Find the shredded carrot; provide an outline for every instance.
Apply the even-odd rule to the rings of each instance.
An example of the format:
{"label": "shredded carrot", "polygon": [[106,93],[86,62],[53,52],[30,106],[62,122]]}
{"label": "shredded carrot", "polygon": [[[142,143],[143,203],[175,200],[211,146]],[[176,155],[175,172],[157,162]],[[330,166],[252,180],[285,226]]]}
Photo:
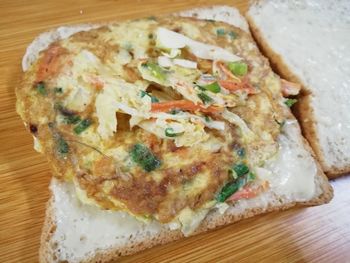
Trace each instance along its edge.
{"label": "shredded carrot", "polygon": [[66,49],[56,44],[52,44],[54,45],[50,45],[48,49],[40,60],[39,65],[36,76],[36,81],[39,82],[44,80],[48,77],[55,75],[59,70],[62,65],[63,64],[59,63],[59,59],[60,55],[66,53]]}
{"label": "shredded carrot", "polygon": [[220,80],[219,83],[220,86],[230,91],[236,91],[244,89],[243,85],[244,84],[240,83],[234,81],[228,80]]}
{"label": "shredded carrot", "polygon": [[175,101],[162,102],[156,103],[152,103],[152,106],[151,111],[154,112],[168,112],[174,109],[178,109],[187,111],[191,111],[193,112],[198,110],[199,111],[206,113],[214,113],[222,111],[222,108],[213,106],[205,107],[201,104],[196,104],[190,101],[186,100],[177,100]]}
{"label": "shredded carrot", "polygon": [[231,80],[220,80],[219,83],[220,86],[232,92],[238,91],[239,90],[243,90],[247,91],[248,94],[255,94],[256,92],[256,90],[251,86],[247,80],[242,80],[244,81],[239,83]]}
{"label": "shredded carrot", "polygon": [[252,198],[258,195],[256,189],[253,189],[249,187],[244,187],[244,188],[237,192],[232,195],[228,200],[229,201],[236,201],[240,199],[247,199]]}
{"label": "shredded carrot", "polygon": [[235,193],[230,197],[229,196],[228,201],[234,201],[232,202],[242,199],[249,199],[255,197],[259,194],[267,190],[269,186],[269,183],[266,181],[264,181],[259,187],[255,188],[251,188],[250,185],[248,185],[244,187],[239,191]]}

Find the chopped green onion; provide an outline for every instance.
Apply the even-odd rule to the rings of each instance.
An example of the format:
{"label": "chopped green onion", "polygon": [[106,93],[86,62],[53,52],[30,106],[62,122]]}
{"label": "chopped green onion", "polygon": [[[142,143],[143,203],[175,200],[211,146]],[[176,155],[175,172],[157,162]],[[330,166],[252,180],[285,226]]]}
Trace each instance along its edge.
{"label": "chopped green onion", "polygon": [[246,181],[245,178],[242,177],[232,182],[230,182],[225,185],[217,196],[216,199],[218,202],[223,202],[233,194],[239,190],[240,188],[244,186]]}
{"label": "chopped green onion", "polygon": [[248,65],[246,63],[242,62],[229,62],[228,65],[229,68],[232,73],[239,76],[243,76],[247,74],[248,70]]}
{"label": "chopped green onion", "polygon": [[161,165],[161,161],[152,153],[150,149],[144,145],[142,144],[135,144],[130,151],[131,159],[140,166],[147,172],[151,172],[157,168]]}
{"label": "chopped green onion", "polygon": [[206,115],[205,118],[205,119],[206,122],[210,122],[211,120],[211,118],[210,117]]}
{"label": "chopped green onion", "polygon": [[168,137],[175,137],[182,134],[182,132],[180,133],[175,133],[173,129],[174,128],[169,127],[171,128],[166,128],[165,131],[165,135]]}
{"label": "chopped green onion", "polygon": [[236,173],[237,177],[240,177],[248,173],[249,171],[249,170],[248,166],[242,163],[238,164],[237,164],[233,166],[232,170]]}
{"label": "chopped green onion", "polygon": [[151,98],[151,102],[154,103],[160,102],[159,101],[159,99],[142,90],[141,91],[141,98],[142,98],[147,95],[148,96]]}
{"label": "chopped green onion", "polygon": [[198,85],[197,83],[198,88],[202,90],[206,90],[210,91],[214,93],[218,93],[222,90],[221,89],[218,83],[217,82],[213,82],[213,83],[206,85]]}
{"label": "chopped green onion", "polygon": [[242,158],[245,157],[245,153],[246,155],[245,150],[244,148],[239,148],[237,151],[237,155]]}
{"label": "chopped green onion", "polygon": [[165,72],[165,70],[157,64],[152,62],[147,62],[141,65],[144,68],[148,69],[153,76],[158,79],[162,81],[165,81],[166,77]]}
{"label": "chopped green onion", "polygon": [[200,93],[196,95],[201,99],[204,104],[205,102],[205,104],[213,101],[213,99],[205,93],[203,92]]}
{"label": "chopped green onion", "polygon": [[225,34],[225,29],[221,28],[220,28],[216,30],[216,34],[219,36],[224,36]]}
{"label": "chopped green onion", "polygon": [[238,34],[233,31],[231,31],[227,34],[232,38],[230,39],[236,39],[238,35],[236,35]]}
{"label": "chopped green onion", "polygon": [[219,194],[216,196],[216,200],[219,202],[223,202],[225,201],[236,192],[244,186],[249,182],[250,182],[256,179],[255,175],[251,172],[249,172],[249,173],[236,179],[235,181],[227,183],[221,190]]}
{"label": "chopped green onion", "polygon": [[44,82],[38,82],[36,85],[37,92],[41,94],[42,95],[47,95],[46,87],[45,86]]}
{"label": "chopped green onion", "polygon": [[93,122],[89,119],[85,119],[83,120],[78,124],[73,128],[75,129],[73,129],[76,134],[80,134],[89,127],[92,123]]}
{"label": "chopped green onion", "polygon": [[55,93],[63,93],[63,91],[62,87],[55,87],[54,90]]}
{"label": "chopped green onion", "polygon": [[57,141],[57,149],[58,153],[63,154],[67,154],[69,151],[69,146],[67,142],[61,137],[59,137]]}
{"label": "chopped green onion", "polygon": [[297,99],[288,99],[284,102],[288,107],[292,107],[297,101]]}
{"label": "chopped green onion", "polygon": [[81,121],[81,120],[80,116],[76,115],[69,115],[71,116],[66,116],[64,119],[65,123],[68,124],[76,124]]}

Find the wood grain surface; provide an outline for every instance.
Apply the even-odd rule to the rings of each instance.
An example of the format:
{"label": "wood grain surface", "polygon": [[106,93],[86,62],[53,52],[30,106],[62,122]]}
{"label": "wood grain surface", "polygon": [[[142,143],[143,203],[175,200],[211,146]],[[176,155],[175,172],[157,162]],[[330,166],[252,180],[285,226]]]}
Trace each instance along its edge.
{"label": "wood grain surface", "polygon": [[[39,33],[64,24],[117,20],[167,13],[197,6],[217,4],[228,4],[238,7],[243,13],[247,7],[247,1],[200,1],[188,0],[130,1],[72,0],[48,1],[0,0],[0,7],[0,262],[38,262],[39,238],[44,217],[45,203],[49,198],[48,185],[51,175],[44,157],[33,151],[31,136],[25,131],[22,123],[15,111],[15,98],[14,89],[21,76],[21,59],[27,46]],[[163,246],[156,247],[136,255],[124,258],[122,262],[350,262],[350,177],[344,177],[332,182],[335,192],[335,196],[331,203],[318,207],[291,210],[279,213],[273,213],[243,221],[223,228]]]}

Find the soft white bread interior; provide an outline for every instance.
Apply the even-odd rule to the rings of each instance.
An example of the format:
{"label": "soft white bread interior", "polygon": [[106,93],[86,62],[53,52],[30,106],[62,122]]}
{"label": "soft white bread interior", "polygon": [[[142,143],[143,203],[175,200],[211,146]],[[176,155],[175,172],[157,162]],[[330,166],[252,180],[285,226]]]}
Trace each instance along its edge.
{"label": "soft white bread interior", "polygon": [[[147,248],[184,237],[180,230],[172,230],[172,225],[161,225],[155,221],[148,223],[138,221],[124,212],[118,212],[104,211],[96,207],[82,204],[77,198],[72,185],[52,179],[51,188],[52,196],[48,203],[47,212],[42,234],[40,253],[40,262],[107,262],[118,257],[135,253]],[[270,211],[286,209],[297,204],[304,205],[315,205],[328,202],[333,196],[332,188],[312,155],[312,153],[302,137],[297,123],[291,115],[290,120],[285,124],[284,131],[279,137],[281,148],[279,153],[274,160],[266,163],[265,167],[256,172],[270,179],[270,190],[252,199],[238,201],[229,207],[221,206],[210,212],[194,233],[195,234],[240,220]],[[40,35],[29,47],[23,60],[23,66],[24,72],[36,58],[39,52],[44,49],[52,42],[82,30],[86,30],[93,25],[84,25],[76,27],[65,27]],[[220,19],[225,16],[226,22],[246,29],[246,22],[236,9],[226,6],[206,9],[197,9],[186,13],[195,17],[210,19]],[[200,215],[194,214],[191,223],[195,224]]]}
{"label": "soft white bread interior", "polygon": [[313,148],[325,172],[331,177],[350,171],[350,116],[349,112],[350,88],[350,1],[346,0],[330,1],[323,0],[295,1],[263,1],[257,2],[251,6],[247,14],[247,18],[254,36],[264,53],[270,60],[276,71],[284,78],[301,83],[304,89],[300,99],[296,106],[296,112],[306,137]]}

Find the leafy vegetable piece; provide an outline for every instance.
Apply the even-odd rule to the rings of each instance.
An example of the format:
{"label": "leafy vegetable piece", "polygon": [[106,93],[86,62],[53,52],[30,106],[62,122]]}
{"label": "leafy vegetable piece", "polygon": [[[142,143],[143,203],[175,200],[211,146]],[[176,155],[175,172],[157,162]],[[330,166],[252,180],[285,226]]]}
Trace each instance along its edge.
{"label": "leafy vegetable piece", "polygon": [[80,120],[81,122],[81,119],[79,115],[69,115],[71,116],[66,116],[64,119],[65,123],[68,124],[77,124]]}
{"label": "leafy vegetable piece", "polygon": [[221,89],[218,83],[218,82],[213,82],[213,83],[206,85],[201,85],[203,86],[197,85],[201,90],[206,90],[210,91],[214,93],[218,93],[222,90]]}
{"label": "leafy vegetable piece", "polygon": [[165,131],[165,135],[168,137],[175,137],[182,134],[182,132],[178,133],[174,133],[176,132],[172,129],[174,128],[168,127],[170,128],[166,128]]}
{"label": "leafy vegetable piece", "polygon": [[203,92],[200,93],[196,95],[202,100],[202,102],[206,104],[207,103],[209,103],[213,101],[213,99],[205,93]]}
{"label": "leafy vegetable piece", "polygon": [[153,38],[153,34],[151,32],[148,36],[149,39],[152,39]]}
{"label": "leafy vegetable piece", "polygon": [[63,91],[62,87],[55,87],[54,90],[55,93],[63,93]]}
{"label": "leafy vegetable piece", "polygon": [[229,62],[228,65],[229,68],[232,73],[239,76],[243,76],[247,74],[248,70],[248,65],[246,63],[242,62]]}
{"label": "leafy vegetable piece", "polygon": [[216,30],[216,34],[219,36],[224,36],[226,32],[225,33],[225,29],[221,28],[220,28]]}
{"label": "leafy vegetable piece", "polygon": [[238,35],[236,35],[238,34],[233,31],[231,31],[227,34],[232,38],[230,39],[236,39]]}
{"label": "leafy vegetable piece", "polygon": [[145,96],[149,96],[151,98],[151,102],[154,103],[159,102],[159,99],[142,90],[141,93],[141,98],[143,98]]}
{"label": "leafy vegetable piece", "polygon": [[252,172],[250,172],[245,175],[237,178],[235,181],[227,183],[221,190],[219,194],[216,196],[216,200],[219,202],[223,202],[244,186],[249,182],[253,181],[256,177],[255,176]]}
{"label": "leafy vegetable piece", "polygon": [[292,107],[297,101],[297,99],[288,99],[284,102],[288,107]]}
{"label": "leafy vegetable piece", "polygon": [[232,169],[236,174],[239,178],[240,177],[248,173],[249,173],[249,169],[248,166],[242,163],[238,164],[235,164],[232,168]]}
{"label": "leafy vegetable piece", "polygon": [[63,139],[64,138],[60,136],[57,140],[57,149],[58,153],[63,154],[63,155],[68,153],[69,151],[69,146],[67,142]]}
{"label": "leafy vegetable piece", "polygon": [[166,75],[164,69],[157,64],[152,62],[147,62],[143,64],[142,63],[142,68],[143,67],[150,71],[151,74],[156,78],[162,81],[165,81],[166,79]]}
{"label": "leafy vegetable piece", "polygon": [[36,85],[36,88],[37,92],[44,96],[47,95],[46,87],[45,86],[44,82],[40,81],[42,82],[38,82]]}
{"label": "leafy vegetable piece", "polygon": [[246,155],[245,150],[244,148],[238,148],[240,149],[236,149],[238,150],[236,151],[238,156],[242,158],[245,157],[245,153]]}
{"label": "leafy vegetable piece", "polygon": [[78,124],[73,128],[75,129],[73,129],[76,134],[80,134],[89,127],[92,123],[93,122],[89,119],[85,119],[83,120]]}
{"label": "leafy vegetable piece", "polygon": [[135,144],[130,151],[131,159],[140,166],[147,172],[150,172],[156,169],[161,165],[161,161],[152,153],[150,149],[144,145],[142,144]]}

